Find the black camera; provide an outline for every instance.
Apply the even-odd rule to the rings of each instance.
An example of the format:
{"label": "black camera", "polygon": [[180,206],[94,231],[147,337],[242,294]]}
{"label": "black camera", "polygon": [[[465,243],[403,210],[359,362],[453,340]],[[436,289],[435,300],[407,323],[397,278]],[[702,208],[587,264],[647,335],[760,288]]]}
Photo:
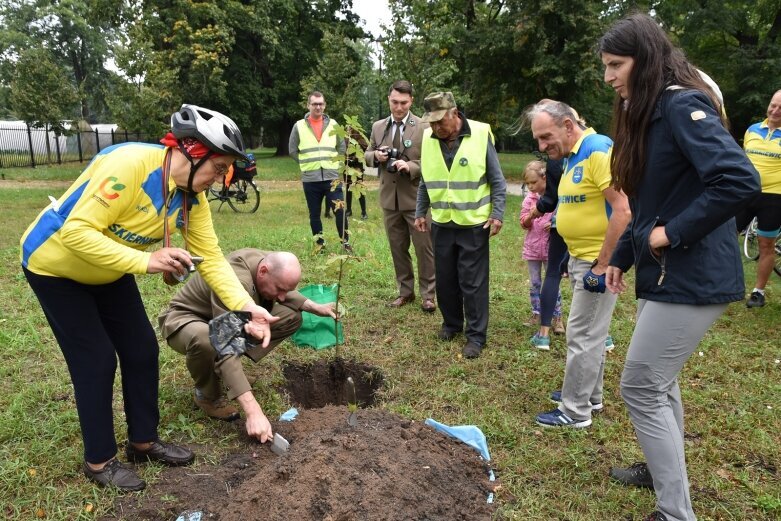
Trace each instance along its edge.
{"label": "black camera", "polygon": [[386,172],[391,173],[396,173],[397,169],[395,166],[395,161],[401,158],[401,154],[399,150],[395,148],[389,147],[385,147],[381,150],[387,154],[386,167]]}

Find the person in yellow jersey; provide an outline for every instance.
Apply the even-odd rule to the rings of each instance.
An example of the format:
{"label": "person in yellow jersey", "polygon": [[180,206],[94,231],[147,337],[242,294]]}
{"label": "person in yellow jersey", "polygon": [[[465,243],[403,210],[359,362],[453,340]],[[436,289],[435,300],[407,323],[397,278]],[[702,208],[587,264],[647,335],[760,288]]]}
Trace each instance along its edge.
{"label": "person in yellow jersey", "polygon": [[[122,392],[128,439],[125,452],[130,462],[156,461],[170,465],[187,465],[195,459],[191,450],[158,439],[159,347],[133,275],[161,273],[169,285],[187,277],[199,260],[198,271],[229,309],[251,312],[251,320],[244,329],[265,346],[270,342],[270,324],[278,320],[253,300],[236,276],[218,246],[204,190],[223,176],[236,158],[247,159],[240,130],[230,118],[210,110],[187,104],[171,116],[171,130],[158,145],[124,143],[103,149],[59,199],[44,209],[21,237],[21,260],[24,274],[37,297],[64,356],[71,377],[84,445],[83,473],[101,486],[112,486],[124,491],[137,491],[146,486],[133,469],[118,461],[111,400],[118,358],[122,379]],[[170,246],[170,234],[178,228],[184,237],[184,248]],[[150,253],[145,249],[162,242],[162,247]],[[262,442],[272,436],[270,428]]]}
{"label": "person in yellow jersey", "polygon": [[768,106],[765,120],[751,125],[744,135],[743,147],[748,157],[760,175],[762,186],[762,193],[736,216],[738,231],[744,230],[755,216],[757,219],[757,229],[759,253],[755,286],[745,304],[750,308],[765,306],[765,288],[774,265],[776,254],[775,248],[776,238],[781,230],[781,90],[777,90],[773,95]]}
{"label": "person in yellow jersey", "polygon": [[558,408],[536,415],[536,422],[545,427],[585,428],[592,424],[592,413],[603,408],[603,377],[606,347],[605,343],[617,295],[606,292],[605,275],[611,255],[631,216],[626,195],[612,188],[609,159],[612,142],[609,138],[579,124],[577,115],[569,105],[555,100],[543,100],[524,111],[541,153],[546,153],[551,160],[563,159],[563,171],[558,189],[557,229],[571,253],[568,269],[573,285],[573,294],[567,326],[567,356],[563,386],[560,391],[552,391],[551,398],[559,403]]}
{"label": "person in yellow jersey", "polygon": [[314,238],[316,250],[321,253],[325,245],[321,215],[324,199],[327,208],[333,210],[337,231],[344,249],[348,252],[352,250],[348,240],[347,221],[343,219],[344,208],[338,203],[343,200],[342,183],[333,184],[340,177],[339,170],[340,166],[339,162],[345,153],[346,147],[344,140],[338,139],[332,132],[336,122],[325,114],[326,103],[323,94],[318,91],[312,91],[308,96],[307,106],[309,110],[304,117],[295,124],[289,137],[289,154],[298,163],[309,215],[311,232]]}
{"label": "person in yellow jersey", "polygon": [[493,135],[488,124],[468,119],[458,110],[452,92],[434,92],[424,99],[425,114],[421,120],[430,124],[430,128],[424,131],[421,148],[421,181],[418,188],[415,224],[417,231],[428,232],[427,213],[431,209],[431,230],[435,264],[436,294],[443,320],[438,336],[443,340],[451,340],[464,330],[466,341],[462,348],[462,355],[469,359],[479,357],[486,343],[489,314],[489,238],[501,230],[506,198],[506,184],[493,143]]}

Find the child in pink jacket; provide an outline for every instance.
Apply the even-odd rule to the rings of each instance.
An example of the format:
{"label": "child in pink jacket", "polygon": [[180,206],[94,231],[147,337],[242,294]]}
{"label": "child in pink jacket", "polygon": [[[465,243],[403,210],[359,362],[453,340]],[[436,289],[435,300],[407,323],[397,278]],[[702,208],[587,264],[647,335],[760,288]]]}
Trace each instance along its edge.
{"label": "child in pink jacket", "polygon": [[[524,171],[524,181],[529,191],[522,204],[520,216],[520,224],[527,232],[524,240],[522,258],[527,261],[530,280],[530,298],[532,314],[526,325],[534,325],[539,324],[540,312],[540,292],[542,284],[542,267],[547,266],[548,244],[553,213],[547,213],[535,219],[530,218],[530,213],[545,190],[546,184],[545,163],[537,160],[528,163]],[[561,319],[561,296],[559,292],[553,314],[554,320]]]}

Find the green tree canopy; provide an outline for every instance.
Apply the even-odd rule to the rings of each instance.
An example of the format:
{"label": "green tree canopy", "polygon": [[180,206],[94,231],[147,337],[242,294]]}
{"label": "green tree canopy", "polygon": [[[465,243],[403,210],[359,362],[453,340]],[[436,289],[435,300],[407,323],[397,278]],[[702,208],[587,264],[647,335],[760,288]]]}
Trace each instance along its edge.
{"label": "green tree canopy", "polygon": [[42,46],[49,49],[55,62],[62,68],[63,83],[69,83],[79,90],[82,118],[94,122],[108,118],[108,114],[104,95],[111,88],[112,74],[105,69],[106,60],[111,57],[110,46],[127,12],[127,3],[123,0],[37,0],[33,1],[17,0],[0,0],[0,18],[4,21],[0,29],[0,42],[4,51],[0,56],[0,77],[10,78],[17,59],[25,50]]}
{"label": "green tree canopy", "polygon": [[76,115],[79,99],[78,94],[71,84],[62,81],[65,72],[55,61],[51,52],[47,49],[40,47],[24,50],[19,57],[10,90],[11,105],[15,115],[32,126],[50,129],[60,132],[64,129],[63,121],[72,119]]}

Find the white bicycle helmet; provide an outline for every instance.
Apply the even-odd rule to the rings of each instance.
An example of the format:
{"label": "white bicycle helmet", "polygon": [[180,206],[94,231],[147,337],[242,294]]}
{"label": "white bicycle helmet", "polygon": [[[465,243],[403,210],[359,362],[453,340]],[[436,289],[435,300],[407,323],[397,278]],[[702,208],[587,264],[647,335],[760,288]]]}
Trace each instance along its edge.
{"label": "white bicycle helmet", "polygon": [[245,161],[249,160],[246,153],[241,133],[235,122],[228,117],[218,112],[203,108],[190,104],[183,104],[178,112],[174,113],[171,117],[171,124],[172,132],[177,139],[189,137],[197,139],[214,152],[234,156],[238,156]]}

